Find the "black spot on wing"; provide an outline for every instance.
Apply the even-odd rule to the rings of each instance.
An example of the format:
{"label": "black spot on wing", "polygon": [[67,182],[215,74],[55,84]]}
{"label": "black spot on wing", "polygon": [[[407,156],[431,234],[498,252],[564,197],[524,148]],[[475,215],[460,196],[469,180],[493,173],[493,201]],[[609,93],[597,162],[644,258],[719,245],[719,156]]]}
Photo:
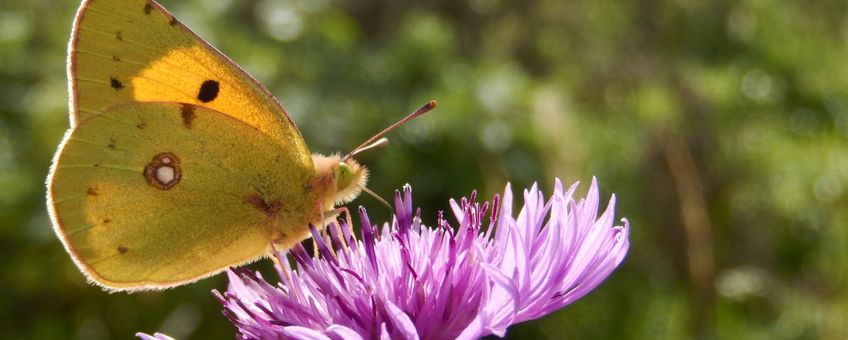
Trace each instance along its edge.
{"label": "black spot on wing", "polygon": [[124,87],[123,83],[115,77],[111,77],[110,80],[110,86],[117,91],[123,89]]}
{"label": "black spot on wing", "polygon": [[219,82],[214,80],[207,80],[202,83],[198,92],[197,99],[203,103],[207,103],[212,101],[218,97],[219,91]]}
{"label": "black spot on wing", "polygon": [[171,17],[171,19],[169,23],[172,26],[176,26],[178,24],[178,20],[174,17]]}
{"label": "black spot on wing", "polygon": [[120,41],[122,41],[123,40],[122,31],[117,31],[115,35],[116,39]]}
{"label": "black spot on wing", "polygon": [[117,251],[121,254],[125,254],[128,250],[128,248],[122,245],[120,245],[117,247]]}
{"label": "black spot on wing", "polygon": [[150,15],[153,8],[153,7],[150,3],[146,3],[144,7],[144,11],[145,15]]}

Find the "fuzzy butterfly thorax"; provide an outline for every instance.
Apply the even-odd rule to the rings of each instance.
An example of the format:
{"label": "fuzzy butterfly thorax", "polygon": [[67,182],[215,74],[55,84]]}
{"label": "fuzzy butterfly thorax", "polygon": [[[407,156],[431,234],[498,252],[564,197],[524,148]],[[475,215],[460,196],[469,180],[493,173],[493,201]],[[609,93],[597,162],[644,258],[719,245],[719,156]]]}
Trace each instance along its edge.
{"label": "fuzzy butterfly thorax", "polygon": [[351,158],[343,161],[339,155],[326,156],[318,154],[312,154],[315,167],[315,173],[304,185],[307,202],[313,202],[310,209],[298,212],[282,213],[283,205],[278,197],[265,197],[257,195],[250,198],[250,202],[258,209],[266,212],[273,229],[271,233],[273,247],[269,244],[268,252],[275,248],[287,249],[310,237],[309,224],[322,229],[337,218],[338,214],[336,207],[354,199],[360,194],[366,184],[369,170]]}

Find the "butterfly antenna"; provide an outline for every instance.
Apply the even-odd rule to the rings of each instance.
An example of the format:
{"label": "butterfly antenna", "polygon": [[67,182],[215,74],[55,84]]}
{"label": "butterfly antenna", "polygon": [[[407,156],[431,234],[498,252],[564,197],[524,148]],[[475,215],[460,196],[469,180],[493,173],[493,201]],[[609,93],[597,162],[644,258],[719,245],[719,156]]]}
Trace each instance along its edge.
{"label": "butterfly antenna", "polygon": [[417,117],[435,108],[437,104],[435,100],[430,100],[429,102],[407,116],[376,134],[355,148],[349,153],[342,158],[343,162],[360,152],[383,146],[387,144],[388,140],[382,137],[389,132],[412,119]]}
{"label": "butterfly antenna", "polygon": [[367,193],[376,199],[384,205],[391,211],[392,209],[391,205],[385,200],[381,197],[369,189],[364,186],[359,185],[361,186],[360,187],[363,191]]}
{"label": "butterfly antenna", "polygon": [[347,160],[348,158],[365,151],[377,148],[382,147],[388,144],[388,139],[384,137],[383,137],[372,143],[367,145],[357,147],[357,148],[346,156],[343,160]]}

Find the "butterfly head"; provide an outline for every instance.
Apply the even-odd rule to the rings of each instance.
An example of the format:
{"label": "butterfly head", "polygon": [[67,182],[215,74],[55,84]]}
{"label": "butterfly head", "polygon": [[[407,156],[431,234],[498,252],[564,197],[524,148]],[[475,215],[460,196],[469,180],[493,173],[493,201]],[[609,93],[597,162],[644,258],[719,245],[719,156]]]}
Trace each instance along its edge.
{"label": "butterfly head", "polygon": [[317,154],[313,154],[313,161],[315,165],[315,176],[309,185],[323,198],[323,206],[328,210],[338,205],[346,203],[352,200],[358,196],[366,185],[368,177],[368,169],[361,165],[352,158],[343,159],[338,155],[325,156]]}
{"label": "butterfly head", "polygon": [[335,192],[334,202],[337,204],[342,204],[350,201],[357,197],[365,186],[368,178],[368,170],[352,158],[344,160],[340,160],[334,170]]}

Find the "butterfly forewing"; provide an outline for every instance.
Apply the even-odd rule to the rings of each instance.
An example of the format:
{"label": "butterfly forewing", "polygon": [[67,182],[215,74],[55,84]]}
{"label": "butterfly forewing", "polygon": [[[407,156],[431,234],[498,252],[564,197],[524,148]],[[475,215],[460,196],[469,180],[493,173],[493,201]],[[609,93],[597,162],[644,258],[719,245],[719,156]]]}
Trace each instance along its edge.
{"label": "butterfly forewing", "polygon": [[77,14],[69,48],[68,74],[71,91],[71,120],[72,126],[117,104],[138,101],[145,101],[189,103],[210,108],[231,116],[257,129],[284,149],[297,155],[297,161],[311,167],[312,161],[308,149],[299,133],[279,103],[255,80],[229,59],[198,37],[154,1],[136,0],[97,0],[83,2]]}

